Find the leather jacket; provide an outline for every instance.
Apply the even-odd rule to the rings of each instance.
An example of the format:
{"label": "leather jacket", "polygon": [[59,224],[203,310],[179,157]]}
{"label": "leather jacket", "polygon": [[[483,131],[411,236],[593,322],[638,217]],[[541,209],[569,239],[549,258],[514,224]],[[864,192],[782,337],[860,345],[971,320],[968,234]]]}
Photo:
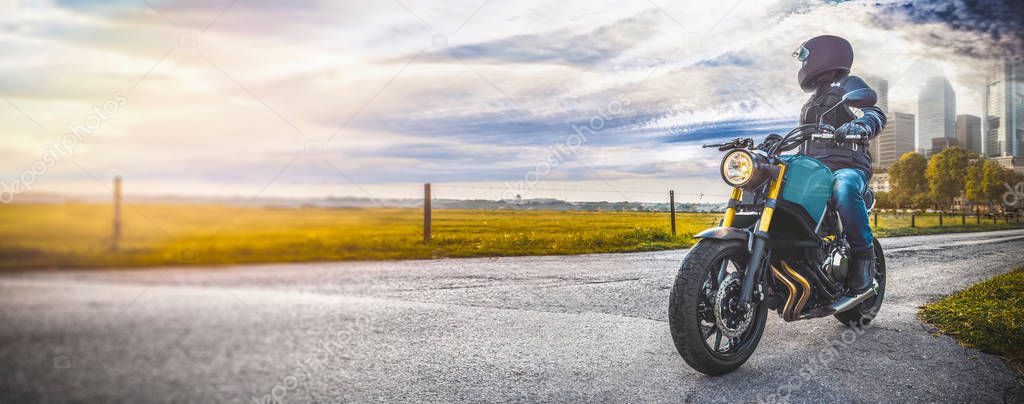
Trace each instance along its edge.
{"label": "leather jacket", "polygon": [[[856,168],[861,170],[870,178],[872,174],[871,165],[872,158],[868,149],[868,140],[876,137],[883,129],[887,119],[882,110],[873,105],[859,108],[864,114],[859,119],[849,107],[839,107],[830,112],[824,117],[824,122],[837,129],[848,122],[854,122],[865,127],[869,139],[858,141],[848,141],[837,144],[830,140],[808,140],[801,148],[801,153],[816,158],[834,171],[845,168]],[[801,113],[800,124],[817,123],[823,113],[837,103],[845,93],[862,88],[870,88],[863,80],[855,76],[846,76],[820,85],[803,107]]]}

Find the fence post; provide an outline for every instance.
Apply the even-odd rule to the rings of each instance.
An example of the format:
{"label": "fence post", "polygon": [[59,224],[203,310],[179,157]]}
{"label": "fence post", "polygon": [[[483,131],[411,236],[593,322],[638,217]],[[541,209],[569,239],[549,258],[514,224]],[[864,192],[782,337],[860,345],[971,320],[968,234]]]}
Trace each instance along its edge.
{"label": "fence post", "polygon": [[961,215],[961,226],[966,225],[966,217],[965,213],[962,212]]}
{"label": "fence post", "polygon": [[878,213],[877,209],[874,213],[874,226],[877,230],[878,224]]}
{"label": "fence post", "polygon": [[943,227],[943,213],[941,210],[939,213],[939,227]]}
{"label": "fence post", "polygon": [[122,228],[121,208],[122,194],[122,180],[120,176],[115,176],[113,183],[113,212],[112,235],[112,243],[111,247],[112,251],[117,251],[119,246],[119,240],[121,236]]}
{"label": "fence post", "polygon": [[431,222],[432,220],[431,215],[432,211],[431,202],[431,187],[430,183],[424,183],[424,214],[423,237],[424,242],[429,242],[431,239]]}
{"label": "fence post", "polygon": [[671,232],[671,233],[674,238],[676,235],[676,214],[675,207],[674,190],[669,190],[670,208]]}
{"label": "fence post", "polygon": [[975,209],[976,222],[980,225],[981,224],[980,211],[980,207],[976,206]]}
{"label": "fence post", "polygon": [[912,212],[911,215],[911,228],[917,227],[916,226],[915,218],[916,216],[916,212]]}

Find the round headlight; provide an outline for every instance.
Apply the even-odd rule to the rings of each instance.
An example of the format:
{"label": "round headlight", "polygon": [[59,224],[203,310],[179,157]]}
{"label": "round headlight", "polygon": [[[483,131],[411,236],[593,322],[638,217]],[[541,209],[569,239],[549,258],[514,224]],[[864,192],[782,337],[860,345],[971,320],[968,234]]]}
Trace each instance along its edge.
{"label": "round headlight", "polygon": [[739,187],[747,184],[754,175],[755,167],[754,160],[749,152],[742,150],[734,150],[727,154],[723,159],[721,167],[721,173],[725,182],[735,187]]}

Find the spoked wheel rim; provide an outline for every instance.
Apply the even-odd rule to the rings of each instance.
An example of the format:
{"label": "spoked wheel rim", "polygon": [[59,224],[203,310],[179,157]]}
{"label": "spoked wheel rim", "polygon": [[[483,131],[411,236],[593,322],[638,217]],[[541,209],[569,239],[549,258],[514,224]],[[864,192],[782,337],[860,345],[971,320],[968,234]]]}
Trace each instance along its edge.
{"label": "spoked wheel rim", "polygon": [[[750,307],[746,326],[739,335],[730,337],[726,331],[721,329],[715,313],[715,306],[719,290],[723,285],[727,287],[742,274],[740,270],[744,268],[746,264],[733,257],[725,257],[710,267],[705,276],[701,292],[701,300],[697,306],[698,315],[701,320],[698,325],[702,342],[707,350],[713,355],[721,359],[732,359],[740,356],[752,343],[756,345],[756,338],[752,338],[755,329],[759,327],[758,321],[763,321],[757,314],[759,302]],[[728,324],[736,324],[741,319],[731,318]],[[726,309],[726,315],[732,315],[736,314]],[[731,290],[725,294],[732,296]]]}

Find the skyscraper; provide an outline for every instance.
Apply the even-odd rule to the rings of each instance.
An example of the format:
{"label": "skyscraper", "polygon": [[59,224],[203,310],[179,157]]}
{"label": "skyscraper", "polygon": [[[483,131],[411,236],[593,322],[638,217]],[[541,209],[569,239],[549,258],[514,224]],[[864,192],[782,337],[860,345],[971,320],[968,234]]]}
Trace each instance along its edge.
{"label": "skyscraper", "polygon": [[[877,76],[866,75],[861,77],[877,94],[876,106],[880,108],[887,117],[889,117],[888,102],[888,84],[887,80]],[[873,167],[879,169],[879,156],[881,155],[880,144],[887,141],[882,137],[891,137],[891,134],[886,136],[887,133],[884,129],[875,139],[870,142],[869,147],[870,154],[874,160]]]}
{"label": "skyscraper", "polygon": [[981,121],[980,117],[967,114],[956,115],[956,136],[960,147],[975,153],[982,154]]}
{"label": "skyscraper", "polygon": [[936,154],[941,152],[946,149],[960,146],[957,138],[952,138],[941,137],[937,138],[932,138],[932,145],[930,151],[930,155]]}
{"label": "skyscraper", "polygon": [[888,81],[882,78],[875,76],[860,76],[877,94],[877,99],[876,106],[880,108],[884,113],[888,114]]}
{"label": "skyscraper", "polygon": [[984,135],[983,150],[985,155],[989,157],[1024,157],[1024,76],[1020,65],[1015,65],[1009,61],[1004,61],[997,64],[987,79],[984,93],[982,131]]}
{"label": "skyscraper", "polygon": [[919,153],[926,154],[931,150],[932,138],[955,138],[955,120],[956,104],[954,91],[946,76],[937,76],[927,80],[925,86],[919,94],[918,103],[916,146]]}
{"label": "skyscraper", "polygon": [[899,159],[902,155],[915,149],[915,115],[901,112],[890,112],[888,116],[888,120],[884,129],[872,142],[871,152],[873,160],[873,168],[880,171],[886,170]]}

